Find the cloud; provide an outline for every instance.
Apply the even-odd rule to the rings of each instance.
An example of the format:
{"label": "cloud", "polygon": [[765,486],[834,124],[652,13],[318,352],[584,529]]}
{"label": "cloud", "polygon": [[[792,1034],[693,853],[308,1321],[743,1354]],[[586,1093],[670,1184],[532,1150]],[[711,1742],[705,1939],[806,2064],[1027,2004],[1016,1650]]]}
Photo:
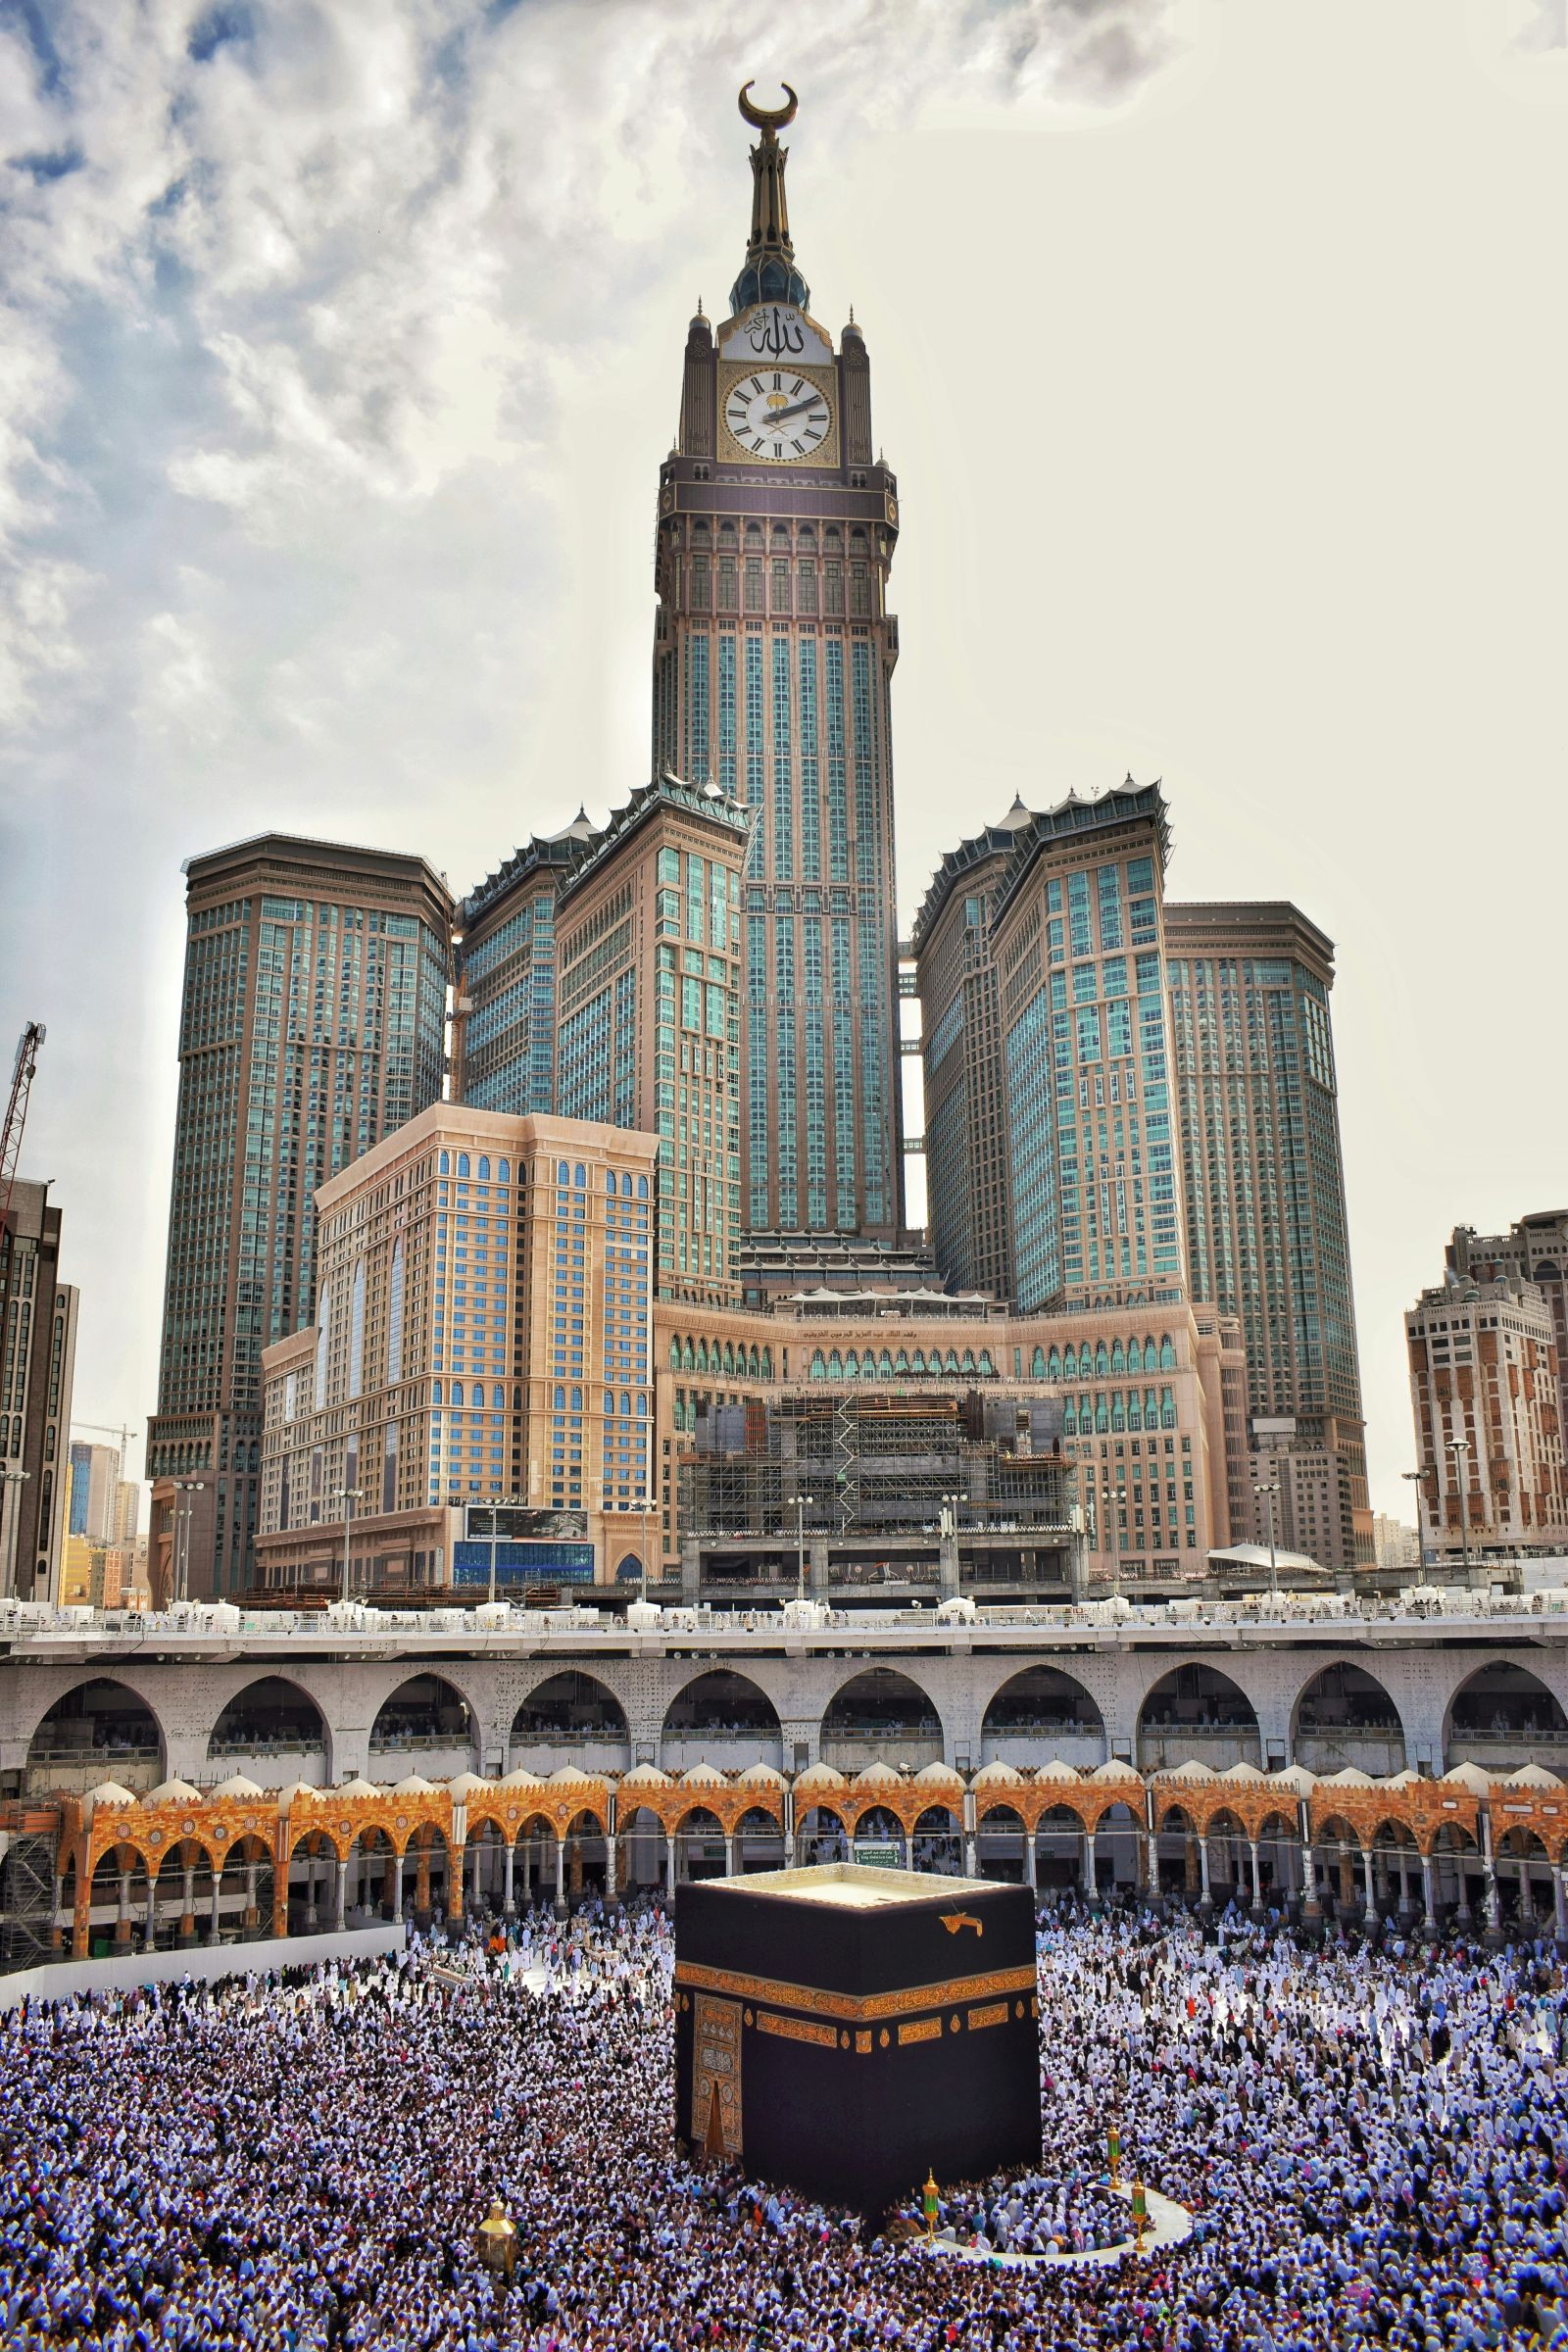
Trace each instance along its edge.
{"label": "cloud", "polygon": [[[684,323],[697,290],[738,266],[750,193],[735,90],[786,72],[803,96],[794,191],[804,257],[846,187],[873,188],[881,160],[934,107],[1023,108],[1048,97],[1101,109],[1134,93],[1171,51],[1171,0],[804,0],[782,39],[761,40],[720,0],[535,0],[516,8],[443,0],[0,0],[0,234],[7,252],[0,355],[0,1020],[47,1016],[51,1055],[35,1097],[27,1160],[57,1178],[84,1294],[80,1409],[136,1414],[152,1403],[180,955],[182,857],[270,823],[423,850],[466,887],[530,828],[622,797],[628,747],[646,744],[647,529],[655,470],[672,423]],[[115,1138],[114,1202],[105,1200],[104,1139]]]}

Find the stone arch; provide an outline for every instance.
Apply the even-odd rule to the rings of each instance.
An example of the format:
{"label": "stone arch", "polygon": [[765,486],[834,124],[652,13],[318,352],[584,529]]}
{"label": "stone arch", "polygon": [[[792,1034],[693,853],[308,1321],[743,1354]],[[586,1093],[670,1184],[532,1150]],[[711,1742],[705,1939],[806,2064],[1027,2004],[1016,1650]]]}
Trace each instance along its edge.
{"label": "stone arch", "polygon": [[1410,1760],[1399,1707],[1384,1683],[1355,1658],[1342,1657],[1316,1668],[1298,1690],[1292,1713],[1291,1753],[1295,1761],[1318,1775],[1329,1775],[1348,1765],[1382,1778],[1402,1771]]}
{"label": "stone arch", "polygon": [[1080,1681],[1053,1666],[1037,1661],[1010,1674],[993,1692],[981,1719],[981,1764],[999,1760],[1017,1764],[1042,1762],[1056,1754],[1073,1763],[1099,1764],[1106,1759],[1106,1728],[1099,1703]]}
{"label": "stone arch", "polygon": [[1204,1761],[1217,1770],[1239,1761],[1261,1764],[1261,1733],[1252,1701],[1230,1676],[1204,1660],[1190,1659],[1171,1666],[1149,1687],[1139,1711],[1137,1764],[1142,1771],[1169,1769],[1189,1760]]}
{"label": "stone arch", "polygon": [[760,1762],[779,1770],[783,1756],[783,1731],[776,1705],[753,1677],[716,1666],[690,1678],[673,1693],[665,1710],[661,1731],[660,1751],[666,1768],[680,1770],[704,1761],[742,1767]]}
{"label": "stone arch", "polygon": [[943,1733],[939,1708],[929,1692],[909,1675],[891,1667],[873,1665],[845,1677],[831,1694],[821,1720],[821,1749],[824,1759],[841,1769],[857,1771],[875,1760],[910,1770],[943,1759]]}
{"label": "stone arch", "polygon": [[41,1712],[28,1740],[24,1769],[27,1793],[40,1794],[52,1788],[83,1792],[103,1781],[113,1781],[140,1795],[166,1777],[169,1740],[154,1704],[122,1676],[85,1675],[74,1680]]}
{"label": "stone arch", "polygon": [[368,1745],[372,1779],[394,1782],[408,1772],[439,1781],[478,1767],[481,1730],[479,1714],[472,1700],[444,1670],[426,1670],[403,1678],[384,1695],[372,1719]]}
{"label": "stone arch", "polygon": [[1568,1749],[1568,1719],[1558,1698],[1539,1674],[1516,1660],[1494,1658],[1472,1668],[1452,1690],[1445,1716],[1444,1748],[1446,1769],[1471,1760],[1494,1775],[1516,1770],[1533,1761],[1558,1769]]}
{"label": "stone arch", "polygon": [[631,1764],[631,1735],[624,1706],[613,1690],[601,1677],[567,1666],[541,1676],[516,1706],[508,1735],[509,1769],[526,1768],[547,1774],[565,1758],[585,1772],[623,1771]]}
{"label": "stone arch", "polygon": [[275,1787],[298,1782],[331,1782],[331,1730],[324,1710],[310,1690],[290,1677],[265,1673],[247,1681],[231,1693],[218,1714],[207,1743],[207,1761],[223,1766],[224,1773],[241,1772],[255,1779],[254,1765],[275,1764],[280,1776]]}

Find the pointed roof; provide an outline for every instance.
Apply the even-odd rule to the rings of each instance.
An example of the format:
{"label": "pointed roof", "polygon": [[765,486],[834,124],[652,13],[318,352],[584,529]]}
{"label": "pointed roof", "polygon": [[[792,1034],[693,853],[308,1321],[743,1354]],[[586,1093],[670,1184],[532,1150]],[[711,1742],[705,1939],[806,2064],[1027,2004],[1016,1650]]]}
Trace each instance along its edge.
{"label": "pointed roof", "polygon": [[1443,1777],[1444,1784],[1463,1786],[1469,1792],[1481,1795],[1489,1795],[1492,1785],[1492,1777],[1480,1766],[1469,1760],[1446,1772]]}
{"label": "pointed roof", "polygon": [[774,1768],[759,1761],[745,1769],[738,1776],[739,1785],[750,1787],[764,1787],[776,1788],[786,1786],[784,1775]]}
{"label": "pointed roof", "polygon": [[903,1786],[903,1776],[882,1760],[874,1760],[855,1776],[853,1785],[858,1788]]}
{"label": "pointed roof", "polygon": [[789,230],[785,178],[788,150],[779,145],[777,132],[794,119],[799,103],[795,92],[785,83],[787,104],[777,109],[760,108],[748,95],[756,85],[749,81],[740,92],[739,109],[743,119],[761,133],[758,144],[750,151],[754,183],[751,227],[744,263],[730,293],[731,315],[738,316],[760,302],[774,302],[808,310],[810,289],[795,265],[794,247]]}
{"label": "pointed roof", "polygon": [[1531,1788],[1560,1792],[1564,1785],[1560,1778],[1535,1763],[1530,1763],[1505,1778],[1503,1785],[1507,1788]]}
{"label": "pointed roof", "polygon": [[88,1791],[86,1800],[89,1810],[99,1804],[110,1805],[130,1805],[138,1801],[134,1794],[121,1784],[107,1780]]}
{"label": "pointed roof", "polygon": [[680,1785],[690,1787],[721,1787],[727,1785],[725,1775],[708,1760],[702,1760],[686,1769],[680,1776]]}
{"label": "pointed roof", "polygon": [[381,1787],[371,1783],[362,1775],[356,1775],[332,1792],[334,1797],[362,1800],[368,1797],[377,1798],[386,1793]]}
{"label": "pointed roof", "polygon": [[411,1773],[393,1786],[392,1793],[399,1795],[413,1795],[436,1792],[436,1785],[418,1773]]}
{"label": "pointed roof", "polygon": [[950,1787],[956,1786],[962,1788],[962,1778],[954,1768],[940,1761],[934,1761],[919,1769],[912,1777],[914,1785],[925,1786],[940,1785]]}
{"label": "pointed roof", "polygon": [[237,1800],[263,1797],[265,1789],[242,1774],[236,1773],[211,1788],[209,1793],[211,1797]]}
{"label": "pointed roof", "polygon": [[1018,1786],[1023,1784],[1023,1775],[1017,1768],[998,1758],[984,1766],[974,1777],[973,1785],[977,1788],[1003,1786]]}

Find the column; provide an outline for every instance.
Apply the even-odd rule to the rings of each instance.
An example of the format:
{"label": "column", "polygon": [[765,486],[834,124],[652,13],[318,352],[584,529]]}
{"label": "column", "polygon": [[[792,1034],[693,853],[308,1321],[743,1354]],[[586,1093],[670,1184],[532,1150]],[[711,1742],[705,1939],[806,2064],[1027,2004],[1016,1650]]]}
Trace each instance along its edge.
{"label": "column", "polygon": [[130,1938],[130,1894],[131,1873],[127,1870],[122,1870],[119,1874],[118,1915],[115,1932],[115,1942],[127,1945]]}
{"label": "column", "polygon": [[1361,1854],[1364,1886],[1363,1925],[1370,1930],[1376,1920],[1377,1910],[1374,1875],[1373,1848],[1369,1845],[1362,1845]]}
{"label": "column", "polygon": [[221,1863],[215,1858],[212,1871],[209,1942],[215,1945],[220,1941],[220,1925]]}
{"label": "column", "polygon": [[396,1853],[393,1858],[393,1908],[392,1919],[395,1924],[401,1924],[404,1917],[404,1867],[407,1849],[400,1853]]}
{"label": "column", "polygon": [[1037,1825],[1026,1828],[1025,1838],[1025,1882],[1031,1890],[1038,1892]]}
{"label": "column", "polygon": [[1259,1846],[1255,1837],[1250,1837],[1248,1841],[1251,1886],[1251,1907],[1254,1913],[1260,1913],[1262,1909],[1262,1899]]}
{"label": "column", "polygon": [[334,1922],[336,1931],[340,1934],[345,1931],[348,1872],[348,1857],[339,1856],[335,1860],[335,1911]]}
{"label": "column", "polygon": [[157,1874],[156,1869],[149,1869],[144,1947],[148,1952],[155,1948],[156,1940]]}
{"label": "column", "polygon": [[193,1944],[195,1939],[194,1897],[195,1870],[194,1862],[187,1862],[183,1868],[182,1904],[177,1934],[179,1942],[183,1945]]}
{"label": "column", "polygon": [[966,1835],[964,1841],[965,1876],[972,1880],[977,1877],[976,1841],[974,1834]]}
{"label": "column", "polygon": [[614,1909],[619,1899],[619,1891],[617,1884],[617,1836],[613,1831],[606,1835],[605,1890],[607,1908]]}
{"label": "column", "polygon": [[431,1848],[428,1843],[421,1843],[416,1850],[416,1868],[415,1901],[416,1919],[420,1926],[428,1926],[431,1906]]}
{"label": "column", "polygon": [[470,1869],[469,1906],[475,1913],[479,1912],[481,1900],[481,1868],[484,1858],[484,1846],[482,1838],[471,1843],[468,1849]]}
{"label": "column", "polygon": [[1206,1831],[1198,1838],[1200,1884],[1200,1908],[1212,1909],[1212,1902],[1210,1876],[1210,1860],[1208,1837]]}
{"label": "column", "polygon": [[1408,1859],[1408,1851],[1401,1842],[1396,1849],[1396,1853],[1399,1889],[1398,1905],[1400,1918],[1404,1919],[1408,1917],[1410,1906],[1410,1896]]}
{"label": "column", "polygon": [[666,1827],[665,1832],[666,1840],[665,1861],[665,1888],[667,1897],[673,1902],[676,1884],[676,1849],[674,1833]]}
{"label": "column", "polygon": [[555,1868],[555,1909],[558,1917],[564,1916],[565,1911],[565,1840],[564,1835],[559,1829],[556,1833]]}
{"label": "column", "polygon": [[1423,1850],[1420,1857],[1423,1894],[1424,1926],[1428,1935],[1435,1935],[1437,1931],[1435,1877],[1433,1857],[1429,1851]]}
{"label": "column", "polygon": [[1321,1902],[1318,1890],[1317,1861],[1312,1842],[1309,1838],[1303,1841],[1301,1849],[1302,1873],[1302,1920],[1318,1921],[1321,1917]]}
{"label": "column", "polygon": [[726,1878],[733,1878],[736,1874],[735,1837],[733,1831],[726,1831],[724,1835],[725,1874]]}
{"label": "column", "polygon": [[242,1917],[242,1931],[247,1934],[252,1933],[260,1926],[258,1903],[258,1863],[252,1858],[246,1861],[244,1867],[245,1888],[245,1905]]}
{"label": "column", "polygon": [[503,1916],[508,1919],[515,1918],[514,1882],[515,1846],[510,1838],[505,1845],[503,1888]]}
{"label": "column", "polygon": [[1085,1832],[1083,1861],[1083,1891],[1091,1904],[1098,1902],[1098,1893],[1096,1874],[1096,1839],[1094,1830],[1088,1828]]}
{"label": "column", "polygon": [[304,1925],[306,1934],[316,1934],[318,1924],[318,1862],[314,1855],[307,1854],[305,1858],[306,1882],[306,1908]]}
{"label": "column", "polygon": [[1552,1863],[1551,1870],[1555,1938],[1560,1945],[1568,1941],[1568,1897],[1565,1897],[1564,1869],[1560,1863]]}

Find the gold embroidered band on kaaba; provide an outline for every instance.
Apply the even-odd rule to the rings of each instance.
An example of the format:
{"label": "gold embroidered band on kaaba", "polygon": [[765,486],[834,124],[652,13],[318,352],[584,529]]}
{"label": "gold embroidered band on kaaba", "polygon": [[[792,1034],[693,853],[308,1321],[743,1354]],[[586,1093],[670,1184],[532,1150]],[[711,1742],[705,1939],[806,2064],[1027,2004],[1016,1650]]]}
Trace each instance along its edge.
{"label": "gold embroidered band on kaaba", "polygon": [[873,1994],[855,1995],[682,1961],[675,1967],[674,1982],[679,1986],[714,1992],[860,2026],[941,2006],[983,2000],[988,1996],[1037,1992],[1037,1975],[1032,1964]]}

